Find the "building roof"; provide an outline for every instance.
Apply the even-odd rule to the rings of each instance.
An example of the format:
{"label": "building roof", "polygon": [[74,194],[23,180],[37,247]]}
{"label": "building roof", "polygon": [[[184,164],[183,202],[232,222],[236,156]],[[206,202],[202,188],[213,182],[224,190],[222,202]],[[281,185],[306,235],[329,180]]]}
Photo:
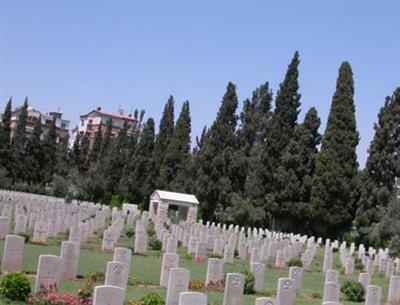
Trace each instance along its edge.
{"label": "building roof", "polygon": [[151,200],[158,200],[164,203],[172,204],[176,205],[193,206],[197,206],[199,203],[195,195],[182,193],[173,192],[161,190],[155,190],[150,197]]}
{"label": "building roof", "polygon": [[105,111],[100,108],[97,109],[93,110],[86,114],[80,116],[81,118],[91,116],[89,115],[96,114],[101,115],[109,117],[131,121],[133,122],[137,120],[129,115],[126,115],[118,113],[114,113]]}

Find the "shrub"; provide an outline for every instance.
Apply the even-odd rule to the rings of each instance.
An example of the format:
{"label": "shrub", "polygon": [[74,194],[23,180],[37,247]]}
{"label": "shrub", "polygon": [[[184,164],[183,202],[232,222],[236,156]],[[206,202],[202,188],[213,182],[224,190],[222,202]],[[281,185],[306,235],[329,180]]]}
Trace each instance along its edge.
{"label": "shrub", "polygon": [[276,290],[272,289],[267,289],[261,294],[267,297],[275,297],[276,295]]}
{"label": "shrub", "polygon": [[253,273],[247,270],[246,269],[243,273],[245,276],[245,282],[244,293],[247,294],[252,294],[256,291],[254,291],[255,279]]}
{"label": "shrub", "polygon": [[6,275],[0,282],[0,295],[8,299],[15,301],[25,301],[31,292],[29,279],[24,273],[18,272],[13,272]]}
{"label": "shrub", "polygon": [[91,305],[92,303],[91,298],[81,297],[72,293],[63,291],[64,292],[60,292],[55,290],[49,289],[51,290],[43,290],[34,296],[29,296],[27,300],[28,304],[39,305],[78,305]]}
{"label": "shrub", "polygon": [[140,283],[139,282],[137,278],[133,276],[129,276],[128,279],[127,285],[128,284],[130,286],[136,286]]}
{"label": "shrub", "polygon": [[359,271],[363,271],[364,269],[364,265],[362,264],[362,260],[358,258],[355,258],[354,263],[355,261],[354,267],[355,265],[355,269]]}
{"label": "shrub", "polygon": [[92,284],[100,282],[103,282],[105,279],[105,274],[102,272],[93,272],[86,275],[85,279],[88,284]]}
{"label": "shrub", "polygon": [[25,243],[29,243],[30,239],[31,239],[32,235],[31,233],[19,233],[16,235],[18,235],[25,238]]}
{"label": "shrub", "polygon": [[360,302],[364,301],[365,291],[364,287],[359,282],[352,280],[348,280],[343,284],[341,288],[341,292],[345,295],[347,300],[354,302]]}
{"label": "shrub", "polygon": [[190,280],[189,285],[189,289],[192,290],[203,290],[204,288],[204,283],[203,281],[195,280]]}
{"label": "shrub", "polygon": [[314,291],[311,293],[311,297],[314,299],[322,299],[322,294],[320,292]]}
{"label": "shrub", "polygon": [[135,234],[135,230],[132,228],[127,228],[125,232],[125,235],[129,238],[133,237]]}
{"label": "shrub", "polygon": [[150,222],[148,229],[147,230],[147,234],[150,236],[148,237],[152,237],[155,236],[156,232],[155,233],[154,225],[151,223]]}
{"label": "shrub", "polygon": [[162,242],[154,236],[153,235],[150,239],[149,237],[149,246],[151,250],[157,250],[157,251],[162,249]]}
{"label": "shrub", "polygon": [[301,257],[295,257],[291,259],[290,259],[287,264],[290,267],[294,266],[299,267],[303,267],[303,264],[300,258]]}
{"label": "shrub", "polygon": [[161,297],[156,293],[150,293],[141,299],[141,303],[144,305],[163,305],[164,303]]}

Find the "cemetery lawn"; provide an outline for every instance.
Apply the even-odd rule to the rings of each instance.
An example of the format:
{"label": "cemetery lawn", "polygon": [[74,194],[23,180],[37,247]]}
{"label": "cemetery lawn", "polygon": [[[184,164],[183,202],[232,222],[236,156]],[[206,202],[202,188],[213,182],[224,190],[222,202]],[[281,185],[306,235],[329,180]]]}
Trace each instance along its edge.
{"label": "cemetery lawn", "polygon": [[[131,280],[137,284],[128,286],[126,296],[126,301],[138,300],[150,292],[158,292],[165,300],[166,289],[158,287],[161,269],[162,251],[148,251],[147,255],[133,255],[130,272]],[[322,301],[324,279],[324,275],[321,271],[323,262],[323,249],[318,249],[310,270],[304,272],[304,277],[302,293],[295,301],[295,305],[311,304],[320,305]],[[112,253],[104,253],[100,252],[101,244],[101,235],[95,235],[87,244],[82,244],[79,259],[78,275],[85,276],[98,272],[105,273],[107,262],[112,260]],[[60,255],[61,241],[68,240],[68,235],[60,234],[57,238],[49,240],[48,245],[36,245],[31,243],[25,244],[23,260],[23,271],[31,276],[32,289],[34,281],[39,255],[46,254]],[[273,296],[276,292],[278,278],[288,277],[288,268],[282,269],[272,269],[272,258],[267,264],[265,283],[263,293],[258,295],[246,295],[244,305],[254,305],[255,298],[263,296]],[[195,263],[181,247],[179,251],[180,257],[179,266],[190,269],[192,280],[204,281],[206,277],[207,263]],[[78,289],[85,286],[83,278],[75,281],[62,281],[60,289],[76,293]],[[232,272],[242,272],[248,268],[249,262],[235,260],[235,264],[225,264],[224,269],[225,273]],[[382,297],[386,298],[388,290],[388,281],[382,276],[375,272],[372,283],[383,287]],[[209,305],[221,305],[223,301],[223,292],[207,291]],[[134,238],[121,237],[117,246],[130,247],[134,244]],[[358,280],[358,273],[352,276],[339,275],[341,284],[347,279]],[[26,303],[8,301],[0,298],[0,305],[21,305]],[[334,270],[341,270],[337,251],[334,255]],[[362,304],[345,301],[342,294],[342,303],[347,305],[354,304]],[[4,241],[0,241],[0,253],[3,253]]]}

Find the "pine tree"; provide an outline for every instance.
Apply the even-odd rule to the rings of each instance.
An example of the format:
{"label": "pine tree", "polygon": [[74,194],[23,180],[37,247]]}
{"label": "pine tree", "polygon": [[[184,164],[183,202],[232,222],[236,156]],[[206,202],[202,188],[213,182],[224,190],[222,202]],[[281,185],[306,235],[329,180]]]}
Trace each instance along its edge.
{"label": "pine tree", "polygon": [[11,137],[10,132],[11,134],[10,126],[11,122],[12,106],[12,98],[10,98],[5,108],[4,112],[2,116],[2,120],[0,128],[0,168],[4,168],[8,174],[11,174],[12,167],[10,162],[11,156],[11,143],[10,141]]}
{"label": "pine tree", "polygon": [[160,121],[159,132],[156,138],[154,150],[154,154],[153,161],[154,159],[155,172],[157,179],[157,187],[161,189],[165,188],[168,181],[163,181],[159,175],[164,162],[165,157],[165,153],[171,141],[173,136],[174,126],[174,100],[173,96],[170,96],[164,108],[162,117]]}
{"label": "pine tree", "polygon": [[43,141],[44,161],[44,169],[43,167],[44,175],[44,182],[47,183],[51,182],[56,169],[57,161],[57,140],[56,123],[56,119],[57,118],[53,117],[49,130],[45,136]]}
{"label": "pine tree", "polygon": [[263,206],[268,213],[269,218],[277,214],[277,207],[273,195],[276,191],[276,185],[273,177],[278,168],[281,163],[281,158],[282,152],[286,147],[291,139],[296,125],[299,112],[301,95],[298,92],[299,87],[298,78],[299,53],[296,51],[292,60],[288,67],[285,77],[276,95],[274,112],[271,118],[267,117],[264,121],[261,122],[263,130],[260,135],[261,139],[259,146],[255,148],[252,158],[252,162],[253,168],[250,172],[246,182],[246,193],[257,206]]}
{"label": "pine tree", "polygon": [[145,124],[140,139],[136,153],[134,158],[130,159],[125,165],[122,178],[120,184],[120,189],[125,199],[131,202],[147,204],[148,198],[154,190],[154,169],[153,154],[155,138],[155,124],[153,119],[149,118]]}
{"label": "pine tree", "polygon": [[14,136],[12,140],[12,154],[11,154],[13,170],[12,173],[12,178],[13,182],[18,181],[26,181],[28,176],[27,169],[27,165],[25,161],[26,131],[26,124],[28,104],[28,100],[29,99],[25,98],[24,104],[19,110],[19,114],[16,131]]}
{"label": "pine tree", "polygon": [[98,128],[98,130],[95,134],[93,145],[90,151],[89,156],[89,163],[92,163],[97,161],[100,153],[101,151],[101,147],[103,138],[102,129],[102,124],[100,121],[100,124]]}
{"label": "pine tree", "polygon": [[191,122],[189,107],[189,102],[187,101],[183,103],[182,109],[174,130],[172,139],[165,153],[164,161],[161,167],[160,176],[161,185],[164,185],[168,190],[182,192],[187,192],[189,189],[188,182],[189,184],[189,170],[191,154],[190,153],[190,144]]}
{"label": "pine tree", "polygon": [[343,62],[340,68],[336,86],[336,90],[333,96],[332,103],[326,129],[322,139],[321,150],[316,159],[316,165],[311,194],[311,211],[313,218],[313,228],[316,233],[325,234],[332,237],[336,237],[350,228],[355,215],[355,206],[358,194],[357,180],[358,168],[356,149],[359,139],[358,133],[356,129],[355,108],[353,97],[354,93],[354,83],[352,70],[348,62]]}
{"label": "pine tree", "polygon": [[317,147],[320,143],[321,135],[317,132],[321,122],[315,108],[311,108],[306,114],[303,124],[296,126],[293,137],[285,149],[282,153],[281,163],[274,177],[277,187],[274,196],[274,200],[277,204],[280,218],[289,220],[287,230],[305,233],[309,222],[309,213],[308,208],[310,200],[312,184],[312,180],[315,170],[315,160],[318,152]]}
{"label": "pine tree", "polygon": [[368,242],[368,237],[371,231],[372,225],[380,221],[380,217],[379,208],[386,208],[394,195],[395,189],[394,190],[395,177],[400,177],[400,163],[398,157],[396,161],[396,150],[399,151],[400,144],[398,141],[400,133],[400,88],[397,88],[391,97],[387,97],[383,106],[378,115],[378,122],[374,125],[375,133],[369,149],[369,154],[365,168],[362,173],[361,180],[361,194],[355,222],[363,242]]}
{"label": "pine tree", "polygon": [[224,96],[216,119],[212,125],[196,158],[197,174],[196,188],[202,204],[203,219],[211,219],[215,216],[219,220],[224,220],[223,210],[230,205],[229,196],[234,190],[232,183],[237,172],[231,166],[235,157],[234,152],[236,141],[235,129],[237,122],[237,115],[235,114],[238,104],[238,100],[236,92],[236,88],[234,84],[228,83],[225,95]]}
{"label": "pine tree", "polygon": [[35,122],[34,128],[32,132],[31,138],[27,140],[26,155],[26,163],[28,168],[29,180],[27,180],[31,183],[41,183],[43,179],[43,167],[45,166],[44,159],[44,154],[41,137],[42,135],[42,130],[41,115]]}

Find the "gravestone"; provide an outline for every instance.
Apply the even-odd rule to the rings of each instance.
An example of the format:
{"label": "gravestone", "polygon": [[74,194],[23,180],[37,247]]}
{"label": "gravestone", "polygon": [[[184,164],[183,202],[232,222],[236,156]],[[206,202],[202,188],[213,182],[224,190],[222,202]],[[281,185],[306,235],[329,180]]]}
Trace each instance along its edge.
{"label": "gravestone", "polygon": [[1,216],[0,219],[0,239],[3,240],[4,240],[9,233],[10,222],[10,218],[9,218],[5,216]]}
{"label": "gravestone", "polygon": [[15,218],[15,225],[14,232],[15,234],[22,233],[26,233],[27,225],[27,216],[26,216],[23,214],[17,214]]}
{"label": "gravestone", "polygon": [[366,292],[365,305],[380,305],[381,303],[381,299],[382,289],[380,286],[374,285],[369,285],[367,288]]}
{"label": "gravestone", "polygon": [[198,261],[204,261],[206,257],[206,253],[207,247],[206,243],[202,242],[197,242],[195,252],[195,260]]}
{"label": "gravestone", "polygon": [[228,273],[226,277],[225,287],[224,294],[224,298],[223,305],[243,305],[243,300],[245,280],[245,276],[243,274],[239,273]]}
{"label": "gravestone", "polygon": [[207,305],[207,295],[202,293],[194,292],[181,292],[179,296],[179,305]]}
{"label": "gravestone", "polygon": [[121,287],[119,288],[126,288],[129,275],[129,272],[128,265],[124,263],[120,262],[116,262],[112,261],[107,263],[107,267],[105,279],[105,285]]}
{"label": "gravestone", "polygon": [[279,300],[280,304],[281,305],[292,305],[294,304],[295,296],[295,287],[294,282],[292,279],[288,278],[279,278],[278,280],[277,299]]}
{"label": "gravestone", "polygon": [[1,267],[2,272],[16,272],[22,270],[22,261],[25,238],[20,236],[12,235],[7,235],[4,246],[3,254],[3,258],[2,262]]}
{"label": "gravestone", "polygon": [[284,254],[282,250],[278,250],[276,254],[275,267],[276,268],[280,269],[285,267],[285,259]]}
{"label": "gravestone", "polygon": [[69,241],[74,242],[80,243],[81,239],[81,234],[80,227],[75,225],[74,225],[70,227],[69,237]]}
{"label": "gravestone", "polygon": [[340,288],[339,283],[335,282],[325,282],[324,287],[323,298],[323,302],[339,302],[340,296]]}
{"label": "gravestone", "polygon": [[370,285],[371,281],[371,275],[368,273],[361,273],[359,274],[359,278],[358,280],[364,288],[365,289],[367,289],[367,286]]}
{"label": "gravestone", "polygon": [[93,299],[93,305],[122,305],[124,304],[125,296],[125,289],[119,287],[113,286],[109,286],[106,285],[102,286],[96,286],[94,290]]}
{"label": "gravestone", "polygon": [[223,275],[224,277],[223,271],[223,267],[224,265],[223,260],[216,258],[209,258],[208,261],[207,271],[206,278],[205,286],[207,286],[220,283],[223,281]]}
{"label": "gravestone", "polygon": [[296,295],[297,294],[299,294],[301,289],[302,289],[303,279],[303,269],[300,267],[293,266],[289,268],[289,279],[290,277],[293,281],[295,288]]}
{"label": "gravestone", "polygon": [[160,286],[163,287],[168,287],[169,273],[172,268],[178,268],[179,264],[179,255],[175,253],[165,253],[163,256],[162,263],[160,279]]}
{"label": "gravestone", "polygon": [[264,285],[265,271],[265,264],[264,264],[256,262],[250,264],[250,270],[253,274],[255,283],[254,284],[254,289],[257,293],[258,292],[262,291]]}
{"label": "gravestone", "polygon": [[224,254],[223,259],[224,263],[233,263],[234,261],[234,249],[231,245],[227,244],[224,249]]}
{"label": "gravestone", "polygon": [[279,300],[273,298],[267,297],[259,297],[261,298],[256,298],[255,303],[255,305],[280,305],[280,304]]}
{"label": "gravestone", "polygon": [[47,235],[46,234],[47,230],[46,227],[46,223],[41,221],[36,221],[38,222],[35,222],[33,238],[32,237],[33,242],[40,243],[45,243]]}
{"label": "gravestone", "polygon": [[334,270],[327,270],[326,274],[325,275],[325,282],[334,282],[338,283],[339,281],[339,272]]}
{"label": "gravestone", "polygon": [[103,232],[102,247],[102,251],[112,251],[114,248],[114,233],[112,230],[108,229]]}
{"label": "gravestone", "polygon": [[400,277],[392,275],[390,279],[390,281],[388,295],[387,301],[390,303],[398,303],[400,300]]}
{"label": "gravestone", "polygon": [[59,287],[59,282],[62,276],[64,264],[64,262],[62,258],[58,256],[52,255],[40,255],[37,270],[35,285],[35,293],[38,293],[41,289],[46,288],[50,288]]}
{"label": "gravestone", "polygon": [[145,254],[147,250],[147,237],[146,233],[139,233],[135,235],[134,252],[140,254]]}
{"label": "gravestone", "polygon": [[61,252],[60,256],[64,261],[64,265],[62,277],[65,279],[67,279],[71,280],[76,278],[78,267],[78,263],[80,248],[79,244],[75,242],[65,241],[63,241],[61,247]]}
{"label": "gravestone", "polygon": [[115,262],[120,262],[125,263],[128,267],[128,274],[130,269],[131,263],[132,252],[131,249],[120,247],[116,247],[114,251],[113,260]]}
{"label": "gravestone", "polygon": [[169,276],[167,288],[167,292],[165,305],[179,305],[179,297],[180,293],[189,291],[188,289],[190,278],[190,270],[183,268],[171,268],[169,272]]}

